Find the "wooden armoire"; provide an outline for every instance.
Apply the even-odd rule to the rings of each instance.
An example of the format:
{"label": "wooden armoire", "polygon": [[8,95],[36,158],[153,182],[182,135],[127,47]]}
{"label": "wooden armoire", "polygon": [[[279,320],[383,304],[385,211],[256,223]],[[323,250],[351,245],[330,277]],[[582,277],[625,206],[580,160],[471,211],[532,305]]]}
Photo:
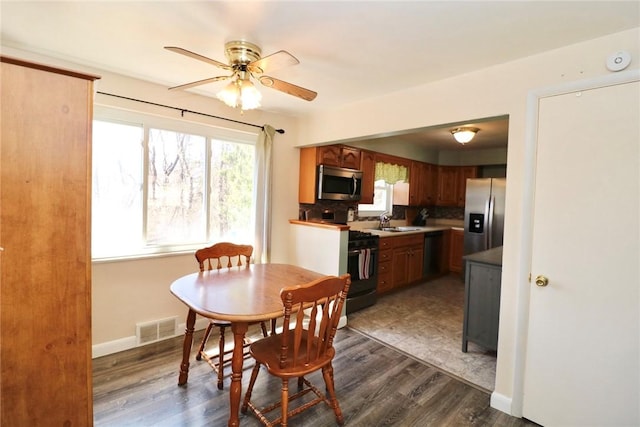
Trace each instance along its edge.
{"label": "wooden armoire", "polygon": [[0,57],[1,62],[0,210],[0,393],[1,399],[0,426],[89,426],[93,425],[92,402],[91,338],[91,141],[94,76],[32,63],[7,57]]}

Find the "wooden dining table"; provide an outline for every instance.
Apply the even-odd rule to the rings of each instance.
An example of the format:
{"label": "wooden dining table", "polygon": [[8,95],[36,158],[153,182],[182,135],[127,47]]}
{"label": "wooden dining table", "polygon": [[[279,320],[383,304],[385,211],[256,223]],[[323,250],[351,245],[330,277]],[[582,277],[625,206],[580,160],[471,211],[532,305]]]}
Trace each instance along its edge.
{"label": "wooden dining table", "polygon": [[183,347],[183,355],[179,375],[178,384],[183,385],[187,383],[196,314],[209,318],[230,321],[234,339],[234,347],[232,355],[232,370],[230,390],[230,407],[229,426],[238,426],[242,383],[243,361],[243,344],[249,323],[272,320],[283,316],[283,306],[280,294],[281,288],[308,283],[325,275],[293,265],[283,264],[250,264],[246,266],[219,269],[190,274],[177,279],[170,286],[171,293],[186,305],[188,309]]}

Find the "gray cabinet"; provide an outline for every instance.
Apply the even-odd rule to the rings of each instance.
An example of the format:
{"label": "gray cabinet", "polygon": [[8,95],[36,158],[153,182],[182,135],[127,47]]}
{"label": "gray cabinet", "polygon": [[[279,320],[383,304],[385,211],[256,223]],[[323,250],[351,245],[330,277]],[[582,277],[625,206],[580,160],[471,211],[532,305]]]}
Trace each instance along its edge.
{"label": "gray cabinet", "polygon": [[465,267],[465,296],[462,347],[462,351],[466,353],[468,341],[473,342],[491,350],[497,350],[500,305],[502,257],[502,247],[500,247],[469,255],[464,257]]}

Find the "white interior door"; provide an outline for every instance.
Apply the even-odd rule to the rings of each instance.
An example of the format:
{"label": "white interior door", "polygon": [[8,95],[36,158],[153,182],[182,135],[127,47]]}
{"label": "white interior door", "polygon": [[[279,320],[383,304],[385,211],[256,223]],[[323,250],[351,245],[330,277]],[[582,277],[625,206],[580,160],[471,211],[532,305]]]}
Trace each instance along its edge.
{"label": "white interior door", "polygon": [[[539,114],[531,270],[530,306],[524,383],[523,416],[545,426],[640,426],[640,356],[639,275],[640,131],[640,88],[638,81],[539,99]],[[535,285],[536,276],[546,276],[549,285],[543,287]]]}

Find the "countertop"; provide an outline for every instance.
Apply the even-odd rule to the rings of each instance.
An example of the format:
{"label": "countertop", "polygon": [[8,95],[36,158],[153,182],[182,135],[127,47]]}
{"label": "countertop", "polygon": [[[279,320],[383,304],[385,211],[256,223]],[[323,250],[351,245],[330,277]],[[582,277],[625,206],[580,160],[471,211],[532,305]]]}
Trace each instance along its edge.
{"label": "countertop", "polygon": [[440,225],[435,226],[407,226],[413,228],[417,230],[395,232],[385,231],[374,229],[363,229],[363,231],[369,232],[375,235],[382,237],[388,237],[405,235],[416,234],[420,234],[439,231],[443,231],[452,229],[452,226]]}
{"label": "countertop", "polygon": [[498,266],[502,267],[502,261],[503,247],[501,246],[495,248],[463,256],[463,260],[477,262],[492,265]]}
{"label": "countertop", "polygon": [[336,224],[329,221],[313,220],[306,221],[302,220],[290,219],[288,223],[292,224],[336,230],[340,231],[345,230],[359,230],[372,233],[381,237],[389,237],[413,234],[417,234],[449,230],[453,229],[458,230],[463,230],[463,228],[450,224],[440,224],[424,226],[407,226],[399,220],[392,221],[391,226],[394,227],[399,226],[415,228],[415,230],[396,232],[377,230],[377,221],[372,221],[369,229],[362,223]]}

